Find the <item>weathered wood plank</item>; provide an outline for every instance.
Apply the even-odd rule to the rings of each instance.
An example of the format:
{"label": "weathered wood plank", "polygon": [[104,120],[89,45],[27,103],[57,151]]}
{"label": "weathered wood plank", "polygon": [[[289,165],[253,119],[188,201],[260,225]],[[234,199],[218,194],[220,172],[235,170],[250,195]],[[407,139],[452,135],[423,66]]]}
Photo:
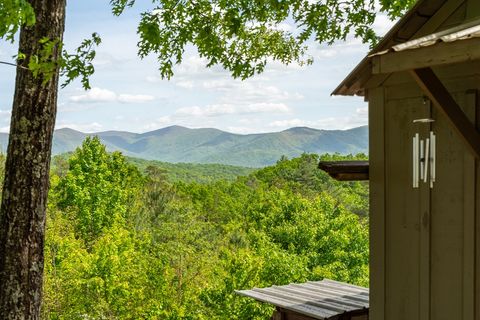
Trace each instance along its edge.
{"label": "weathered wood plank", "polygon": [[461,40],[450,42],[442,42],[431,46],[395,52],[391,52],[372,57],[372,74],[385,74],[416,69],[471,61],[480,59],[480,38],[473,38],[466,40]]}
{"label": "weathered wood plank", "polygon": [[467,7],[466,14],[467,14],[466,18],[469,19],[480,16],[480,1],[476,0],[468,0],[467,3]]}
{"label": "weathered wood plank", "polygon": [[[476,173],[475,158],[470,154],[465,152],[464,159],[464,170],[463,174],[464,182],[464,223],[463,266],[463,320],[469,320],[474,319],[474,312],[475,268],[475,182],[475,171]],[[476,118],[476,101],[477,95],[476,91],[469,91],[466,96],[465,113],[473,124]]]}
{"label": "weathered wood plank", "polygon": [[421,244],[420,229],[422,214],[421,207],[423,201],[428,201],[428,196],[424,195],[424,186],[420,189],[412,189],[412,163],[411,159],[412,145],[412,138],[415,132],[420,132],[423,137],[429,129],[412,123],[414,119],[429,117],[429,105],[424,105],[421,97],[417,98],[391,101],[387,93],[385,112],[385,189],[385,213],[386,265],[386,286],[385,319],[394,320],[423,320],[420,316],[420,303],[426,300],[421,296],[421,282],[420,258]]}
{"label": "weathered wood plank", "polygon": [[[464,267],[464,156],[468,151],[455,131],[449,124],[448,120],[437,107],[432,109],[434,121],[432,126],[437,138],[436,157],[436,181],[431,192],[431,210],[432,214],[431,225],[431,272],[430,276],[431,286],[431,302],[430,319],[463,319]],[[459,105],[465,106],[465,91],[455,95]]]}
{"label": "weathered wood plank", "polygon": [[411,38],[414,39],[431,34],[438,31],[439,28],[447,19],[465,0],[447,0],[442,6]]}
{"label": "weathered wood plank", "polygon": [[[480,272],[479,268],[480,264],[480,161],[476,160],[476,170],[475,175],[476,179],[475,188],[475,220],[474,224],[475,228],[475,259],[474,263],[475,277],[474,284],[475,282],[475,295],[474,299],[475,303],[474,318],[476,320],[480,320]],[[477,94],[475,109],[476,109],[476,129],[480,131],[480,100]],[[479,89],[480,91],[480,80],[477,84],[477,93]]]}
{"label": "weathered wood plank", "polygon": [[[432,215],[430,201],[430,187],[429,183],[421,183],[419,191],[419,211],[418,222],[420,231],[419,266],[419,297],[420,301],[419,306],[419,319],[430,319],[430,292],[431,252],[431,223]],[[419,132],[421,137],[424,139],[430,135],[431,124],[417,124],[413,126],[412,137],[414,132]],[[420,112],[424,111],[424,115],[427,119],[432,117],[432,107],[430,101],[425,101],[423,109],[419,103]]]}
{"label": "weathered wood plank", "polygon": [[441,112],[466,144],[478,160],[480,157],[480,135],[473,124],[469,120],[450,94],[435,74],[430,68],[423,68],[421,69],[416,69],[411,72],[412,75],[426,95],[431,99],[434,104]]}
{"label": "weathered wood plank", "polygon": [[[475,277],[474,281],[475,285],[474,300],[475,301],[474,318],[476,320],[480,320],[480,268],[479,270],[480,262],[480,161],[476,159],[475,164],[475,220],[474,224],[475,226],[475,259],[473,268],[475,271]],[[477,94],[475,106],[475,123],[477,130],[480,130],[480,100],[478,94],[480,87],[480,81],[478,81],[476,86],[477,90]]]}

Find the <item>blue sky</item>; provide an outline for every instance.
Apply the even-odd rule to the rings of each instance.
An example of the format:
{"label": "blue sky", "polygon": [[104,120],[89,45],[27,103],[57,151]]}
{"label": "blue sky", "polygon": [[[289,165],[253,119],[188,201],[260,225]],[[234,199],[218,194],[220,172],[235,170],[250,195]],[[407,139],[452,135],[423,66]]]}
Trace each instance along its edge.
{"label": "blue sky", "polygon": [[[235,133],[249,133],[279,131],[296,126],[306,126],[321,129],[345,129],[367,124],[367,105],[361,97],[331,97],[330,93],[350,71],[367,53],[368,47],[355,38],[329,46],[310,43],[309,53],[315,60],[314,65],[302,67],[296,65],[284,66],[278,63],[271,63],[263,74],[244,81],[232,79],[228,73],[219,67],[205,68],[205,63],[191,47],[187,51],[182,65],[176,67],[174,77],[169,81],[160,79],[155,56],[140,60],[137,56],[137,41],[136,28],[140,13],[150,1],[137,1],[140,5],[120,17],[114,17],[110,12],[108,1],[88,0],[73,0],[68,2],[65,40],[67,48],[73,48],[93,32],[98,32],[104,41],[97,51],[95,65],[96,71],[91,80],[92,90],[84,91],[78,82],[60,90],[57,120],[57,128],[67,127],[86,132],[117,130],[136,132],[145,132],[172,125],[180,125],[192,128],[212,127]],[[15,77],[15,67],[0,65],[0,132],[8,132]],[[0,41],[0,61],[11,61],[17,47]],[[376,32],[383,34],[393,24],[381,14],[375,23]],[[293,28],[285,23],[284,28]]]}

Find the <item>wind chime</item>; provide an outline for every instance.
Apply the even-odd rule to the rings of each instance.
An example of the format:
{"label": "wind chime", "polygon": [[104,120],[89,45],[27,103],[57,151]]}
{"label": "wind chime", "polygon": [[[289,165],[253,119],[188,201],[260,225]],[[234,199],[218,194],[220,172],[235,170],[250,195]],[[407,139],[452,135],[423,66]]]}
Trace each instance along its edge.
{"label": "wind chime", "polygon": [[[416,133],[413,138],[413,188],[419,188],[420,182],[429,183],[431,189],[434,186],[436,173],[436,137],[433,131],[430,131],[429,136],[424,139],[421,139],[420,134]],[[415,123],[430,123],[435,121],[432,119],[417,119],[412,122]]]}

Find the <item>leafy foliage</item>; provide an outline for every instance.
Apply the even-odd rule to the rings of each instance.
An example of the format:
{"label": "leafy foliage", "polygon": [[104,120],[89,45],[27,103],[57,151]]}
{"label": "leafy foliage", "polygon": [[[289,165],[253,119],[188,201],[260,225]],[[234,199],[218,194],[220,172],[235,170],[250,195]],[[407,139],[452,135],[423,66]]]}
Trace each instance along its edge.
{"label": "leafy foliage", "polygon": [[[373,0],[340,1],[336,0],[288,0],[284,1],[274,0],[239,1],[225,0],[153,0],[151,9],[142,13],[137,30],[140,38],[138,45],[138,54],[142,58],[150,54],[157,55],[161,77],[170,78],[173,74],[173,65],[181,63],[187,45],[193,45],[201,56],[207,59],[207,66],[220,65],[231,72],[233,77],[245,79],[263,71],[269,59],[277,60],[285,64],[296,62],[300,64],[312,63],[312,58],[306,56],[307,49],[306,44],[307,40],[314,39],[319,42],[331,44],[337,40],[345,40],[350,33],[373,45],[379,40],[371,27],[379,10],[388,13],[391,18],[399,17],[405,10],[414,4],[415,0],[381,0],[379,4]],[[39,52],[30,57],[26,57],[33,72],[42,72],[47,80],[55,72],[57,66],[61,65],[61,74],[66,77],[64,87],[80,76],[84,89],[90,89],[89,78],[94,72],[92,61],[95,56],[93,46],[101,44],[99,36],[94,32],[92,38],[84,40],[73,54],[63,52],[61,61],[52,60],[50,52]],[[13,42],[15,34],[22,25],[32,25],[35,21],[34,13],[27,0],[7,0],[0,3],[0,19],[3,23],[0,29],[0,37]],[[134,6],[136,0],[110,0],[113,15],[120,15],[129,7]],[[286,22],[294,24],[297,30],[294,32],[282,30],[281,24]],[[49,43],[62,47],[58,39],[43,39],[46,49]]]}
{"label": "leafy foliage", "polygon": [[[97,138],[87,138],[67,162],[58,161],[52,175],[45,247],[45,295],[42,317],[46,319],[269,319],[273,308],[235,294],[234,290],[329,278],[364,285],[368,284],[367,184],[339,184],[315,168],[320,156],[308,154],[292,159],[282,158],[276,165],[252,172],[233,181],[219,180],[204,182],[169,180],[165,169],[151,164],[143,169],[143,176],[118,153],[108,154]],[[340,155],[324,155],[330,159]]]}
{"label": "leafy foliage", "polygon": [[2,0],[0,3],[0,21],[2,22],[0,25],[0,39],[5,39],[13,43],[15,34],[19,31],[20,26],[25,25],[33,25],[35,22],[35,15],[31,6],[28,1],[24,0]]}
{"label": "leafy foliage", "polygon": [[[163,77],[170,78],[173,74],[173,65],[181,63],[186,46],[191,45],[197,48],[199,54],[208,60],[207,66],[220,65],[231,72],[232,76],[244,79],[263,71],[269,58],[287,64],[295,62],[301,64],[313,62],[312,57],[306,57],[306,42],[312,38],[319,42],[331,44],[337,40],[344,40],[351,33],[374,46],[379,39],[371,27],[378,11],[387,12],[392,19],[398,17],[408,8],[414,4],[415,0],[382,0],[379,5],[375,0],[360,0],[350,1],[328,0],[311,1],[307,0],[290,0],[286,1],[270,0],[240,1],[216,0],[154,0],[152,9],[143,13],[138,28],[140,39],[138,45],[140,58],[152,54],[156,55],[160,65],[159,70]],[[122,14],[127,7],[133,7],[135,0],[111,0],[112,12],[116,15]],[[279,26],[286,22],[294,23],[297,32],[285,31]]]}
{"label": "leafy foliage", "polygon": [[97,137],[92,138],[88,137],[84,142],[81,148],[78,148],[69,161],[69,171],[56,188],[58,195],[58,207],[71,213],[75,218],[77,230],[88,243],[94,240],[106,229],[110,228],[117,222],[124,222],[130,209],[134,207],[134,198],[141,185],[140,174],[136,168],[126,163],[124,158],[119,152],[108,154],[104,146]]}
{"label": "leafy foliage", "polygon": [[[312,57],[306,57],[306,41],[313,38],[317,41],[331,44],[336,40],[345,39],[351,31],[365,42],[375,43],[378,39],[371,27],[375,19],[377,8],[373,0],[340,1],[336,0],[311,1],[305,0],[274,1],[270,0],[243,1],[209,0],[155,0],[152,9],[143,13],[138,27],[139,41],[139,56],[144,57],[150,54],[156,55],[160,65],[160,72],[163,77],[170,78],[173,74],[173,66],[182,62],[183,54],[187,45],[192,45],[197,48],[199,54],[208,60],[207,66],[220,65],[231,72],[232,76],[244,79],[263,71],[269,58],[287,64],[294,62],[301,64],[312,62]],[[398,15],[401,8],[411,5],[411,1],[397,0],[382,2],[382,9],[386,11],[393,10],[392,16]],[[128,7],[133,6],[135,1],[111,0],[113,14],[120,15]],[[291,22],[298,28],[297,32],[284,31],[279,25],[286,22]]]}
{"label": "leafy foliage", "polygon": [[64,50],[63,51],[61,76],[65,76],[65,82],[60,86],[63,88],[70,84],[74,80],[80,77],[82,85],[84,89],[91,89],[89,79],[95,70],[92,63],[96,55],[95,47],[101,45],[101,38],[97,33],[93,33],[91,37],[92,38],[84,39],[79,47],[75,50],[75,54],[71,54]]}

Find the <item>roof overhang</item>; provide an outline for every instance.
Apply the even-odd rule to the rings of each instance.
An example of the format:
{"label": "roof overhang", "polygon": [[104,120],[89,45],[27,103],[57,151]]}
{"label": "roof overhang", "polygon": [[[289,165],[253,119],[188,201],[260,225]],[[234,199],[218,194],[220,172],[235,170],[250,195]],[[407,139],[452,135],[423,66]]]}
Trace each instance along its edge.
{"label": "roof overhang", "polygon": [[406,71],[420,68],[433,67],[441,65],[459,63],[476,60],[480,59],[480,20],[477,19],[465,24],[397,45],[389,49],[369,56],[372,61],[372,74],[385,74],[402,71]]}
{"label": "roof overhang", "polygon": [[332,95],[356,95],[363,96],[365,83],[372,78],[372,61],[371,56],[382,51],[388,50],[394,46],[429,33],[427,30],[430,28],[434,29],[439,26],[435,25],[435,21],[431,20],[432,17],[445,15],[459,7],[464,2],[460,0],[421,0],[416,3],[414,7],[405,14],[389,31],[380,42],[350,73],[339,85],[332,93]]}

